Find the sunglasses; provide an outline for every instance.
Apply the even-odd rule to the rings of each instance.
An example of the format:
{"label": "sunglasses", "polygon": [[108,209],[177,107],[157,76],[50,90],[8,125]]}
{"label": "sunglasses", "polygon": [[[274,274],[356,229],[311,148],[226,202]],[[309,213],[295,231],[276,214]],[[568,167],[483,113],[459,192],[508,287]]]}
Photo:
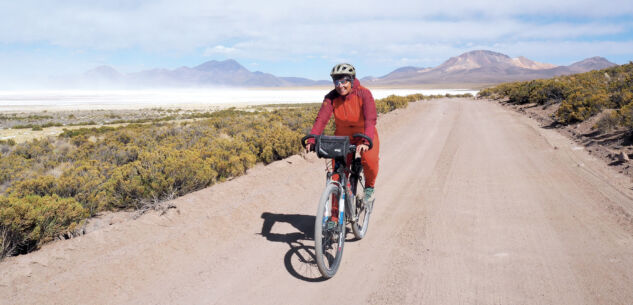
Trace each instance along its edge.
{"label": "sunglasses", "polygon": [[333,80],[335,87],[339,86],[340,85],[345,85],[352,80],[348,78],[339,78],[341,79],[337,79]]}

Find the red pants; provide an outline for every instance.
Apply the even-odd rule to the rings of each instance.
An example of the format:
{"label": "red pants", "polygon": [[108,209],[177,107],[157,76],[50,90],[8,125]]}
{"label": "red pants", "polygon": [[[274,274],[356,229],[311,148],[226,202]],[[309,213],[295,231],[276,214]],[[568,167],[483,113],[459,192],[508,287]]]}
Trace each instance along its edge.
{"label": "red pants", "polygon": [[376,132],[374,136],[372,149],[369,150],[363,153],[361,157],[361,163],[362,163],[366,181],[365,183],[365,187],[374,187],[379,168],[379,155],[380,145],[378,133]]}

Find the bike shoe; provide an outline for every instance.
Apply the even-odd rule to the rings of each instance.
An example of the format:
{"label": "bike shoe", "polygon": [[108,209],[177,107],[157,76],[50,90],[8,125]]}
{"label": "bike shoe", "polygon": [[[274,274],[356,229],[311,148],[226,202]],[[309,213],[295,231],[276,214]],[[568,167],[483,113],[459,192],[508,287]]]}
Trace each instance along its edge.
{"label": "bike shoe", "polygon": [[364,199],[366,203],[373,203],[374,199],[375,201],[374,187],[366,187],[364,191]]}

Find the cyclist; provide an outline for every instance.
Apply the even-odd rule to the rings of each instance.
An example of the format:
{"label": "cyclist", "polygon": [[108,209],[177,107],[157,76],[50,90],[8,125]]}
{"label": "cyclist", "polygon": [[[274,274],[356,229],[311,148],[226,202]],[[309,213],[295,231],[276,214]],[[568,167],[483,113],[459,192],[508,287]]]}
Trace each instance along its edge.
{"label": "cyclist", "polygon": [[[362,153],[361,160],[365,177],[365,202],[371,202],[374,198],[374,188],[379,166],[379,141],[376,126],[377,113],[374,100],[370,90],[362,86],[356,77],[356,70],[351,64],[343,63],[334,66],[330,72],[335,88],[326,95],[314,123],[310,134],[321,135],[332,114],[334,114],[335,122],[335,136],[351,136],[356,133],[362,133],[372,139],[373,147],[370,151],[367,140],[350,138],[352,144],[357,145],[357,152]],[[316,142],[313,138],[308,140],[306,147],[306,152],[310,152],[312,146]]]}

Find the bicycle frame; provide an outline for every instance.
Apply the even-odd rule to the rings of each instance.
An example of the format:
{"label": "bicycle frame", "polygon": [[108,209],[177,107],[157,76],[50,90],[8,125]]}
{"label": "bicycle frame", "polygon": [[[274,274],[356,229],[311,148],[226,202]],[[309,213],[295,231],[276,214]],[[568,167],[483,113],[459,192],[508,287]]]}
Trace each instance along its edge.
{"label": "bicycle frame", "polygon": [[[350,151],[343,157],[333,159],[335,163],[331,172],[328,172],[326,180],[326,186],[330,183],[335,183],[339,189],[339,193],[340,195],[338,199],[339,205],[339,226],[345,225],[344,224],[346,214],[351,222],[357,221],[357,216],[353,205],[356,199],[355,197],[357,186],[357,182],[359,178],[359,174],[362,169],[362,167],[359,154],[354,155],[352,162],[348,165],[347,159],[352,152],[355,152],[356,145],[350,145]],[[374,146],[370,138],[362,134],[353,134],[353,138],[358,137],[365,138],[369,143],[369,150]],[[305,148],[306,144],[306,140],[310,138],[316,138],[319,136],[313,135],[307,135],[301,139],[301,143]],[[339,174],[339,181],[333,180],[332,175]],[[347,207],[350,211],[348,215],[345,212]],[[344,202],[341,206],[340,202]],[[331,206],[327,208],[331,210]]]}
{"label": "bicycle frame", "polygon": [[[327,173],[326,177],[326,185],[330,183],[337,185],[340,195],[338,199],[339,225],[344,225],[344,220],[346,215],[348,216],[349,220],[353,222],[358,219],[352,204],[356,201],[355,197],[358,179],[360,170],[362,167],[359,156],[354,156],[350,166],[348,166],[346,160],[338,159],[334,160],[335,164],[332,171]],[[331,179],[335,175],[339,175],[339,180]],[[349,213],[346,214],[346,209],[349,209]],[[329,208],[331,211],[331,205]],[[342,202],[345,204],[340,204]]]}

